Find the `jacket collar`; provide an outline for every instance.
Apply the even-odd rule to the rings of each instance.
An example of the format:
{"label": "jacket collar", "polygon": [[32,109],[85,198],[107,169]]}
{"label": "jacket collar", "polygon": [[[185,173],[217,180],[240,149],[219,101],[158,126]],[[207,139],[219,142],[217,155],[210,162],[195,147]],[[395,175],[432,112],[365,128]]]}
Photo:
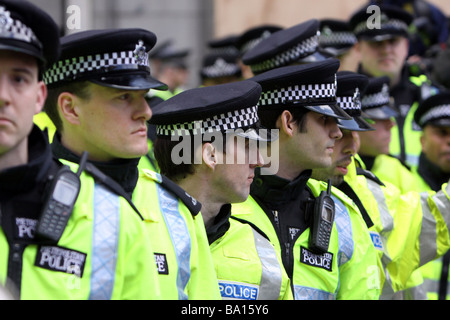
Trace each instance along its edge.
{"label": "jacket collar", "polygon": [[[89,161],[93,164],[101,171],[121,185],[127,193],[131,196],[136,185],[139,177],[138,165],[140,158],[136,158],[132,159],[118,159],[108,162],[103,162]],[[58,159],[64,159],[76,163],[80,163],[80,157],[62,145],[59,133],[56,133],[51,146],[53,153]]]}
{"label": "jacket collar", "polygon": [[430,187],[433,191],[439,191],[443,183],[447,182],[450,178],[450,173],[446,173],[442,171],[439,167],[429,161],[423,152],[419,156],[418,172],[420,175]]}

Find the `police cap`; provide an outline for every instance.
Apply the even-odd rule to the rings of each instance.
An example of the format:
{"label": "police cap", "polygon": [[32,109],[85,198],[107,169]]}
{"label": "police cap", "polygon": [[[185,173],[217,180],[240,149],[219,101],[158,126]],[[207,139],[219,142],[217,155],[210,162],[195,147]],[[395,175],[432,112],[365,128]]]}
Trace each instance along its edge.
{"label": "police cap", "polygon": [[250,139],[259,140],[270,140],[270,136],[263,136],[258,132],[259,124],[259,118],[257,114],[259,97],[261,93],[261,86],[255,82],[247,80],[212,86],[196,88],[183,91],[167,100],[160,103],[152,109],[153,115],[149,122],[156,125],[157,136],[162,137],[197,135],[202,135],[206,133],[220,132],[225,133],[230,131],[235,132],[239,135]]}
{"label": "police cap", "polygon": [[236,46],[236,40],[237,40],[239,36],[235,35],[229,35],[224,37],[213,39],[209,41],[208,42],[208,46],[210,49],[212,53],[225,54],[233,55],[237,55],[240,53],[239,52]]}
{"label": "police cap", "polygon": [[336,93],[337,103],[346,113],[353,118],[349,120],[338,119],[338,125],[341,129],[345,129],[353,131],[369,131],[374,130],[363,118],[361,110],[361,95],[367,86],[369,80],[367,76],[349,71],[341,71],[337,73],[337,91]]}
{"label": "police cap", "polygon": [[262,25],[254,27],[247,30],[240,36],[236,40],[235,45],[239,52],[242,57],[247,51],[248,51],[257,45],[258,43],[267,38],[273,33],[282,30],[283,28],[279,26],[275,25]]}
{"label": "police cap", "polygon": [[[353,31],[358,39],[373,41],[383,41],[397,36],[408,37],[408,28],[414,18],[406,11],[396,6],[388,5],[381,5],[377,6],[373,5],[368,7],[364,7],[352,15],[350,19],[350,24]],[[374,10],[369,10],[373,7]]]}
{"label": "police cap", "polygon": [[399,114],[393,109],[390,97],[389,88],[389,79],[386,75],[381,77],[373,77],[369,78],[369,82],[364,93],[362,97],[362,109],[366,117],[370,119],[377,120],[383,120],[388,119],[392,117],[395,117]]}
{"label": "police cap", "polygon": [[267,38],[263,40],[245,54],[242,58],[243,63],[250,66],[253,73],[257,74],[279,67],[285,66],[296,63],[318,61],[323,60],[330,55],[324,55],[318,50],[319,26],[319,20],[312,19],[307,21],[286,29],[281,30],[274,33]]}
{"label": "police cap", "polygon": [[203,59],[202,66],[200,73],[201,79],[211,79],[230,76],[239,77],[243,74],[237,61],[238,57],[236,54],[216,53],[211,53],[206,55]]}
{"label": "police cap", "polygon": [[148,51],[156,44],[156,36],[152,32],[142,29],[110,29],[106,30],[91,30],[71,34],[61,39],[61,57],[44,75],[44,79],[49,87],[53,87],[70,82],[87,80],[103,86],[129,90],[167,89],[166,85],[151,77],[148,61]]}
{"label": "police cap", "polygon": [[320,27],[319,46],[325,51],[329,53],[334,56],[338,56],[350,50],[357,41],[356,37],[350,27],[349,23],[345,21],[341,20],[331,19],[324,19],[320,21]]}
{"label": "police cap", "polygon": [[450,91],[446,90],[438,93],[429,97],[420,104],[414,115],[414,120],[422,129],[429,124],[434,126],[443,127],[450,127]]}
{"label": "police cap", "polygon": [[315,112],[327,115],[331,117],[346,119],[352,119],[336,103],[336,73],[339,67],[339,60],[332,58],[323,61],[313,62],[306,64],[289,66],[277,68],[263,73],[253,77],[250,80],[258,82],[262,87],[262,92],[259,105],[261,110],[268,109],[286,109],[292,107],[303,107]]}
{"label": "police cap", "polygon": [[53,19],[45,12],[33,4],[26,1],[18,0],[0,0],[0,50],[10,50],[27,54],[37,58],[42,71],[57,60],[60,50],[59,29]]}

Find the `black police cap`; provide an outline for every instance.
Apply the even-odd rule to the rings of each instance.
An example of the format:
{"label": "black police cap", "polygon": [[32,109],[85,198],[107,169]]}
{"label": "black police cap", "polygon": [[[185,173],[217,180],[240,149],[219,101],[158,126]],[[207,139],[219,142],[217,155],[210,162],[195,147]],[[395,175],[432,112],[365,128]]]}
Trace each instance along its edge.
{"label": "black police cap", "polygon": [[307,21],[286,29],[281,30],[274,33],[267,38],[263,40],[245,54],[242,58],[243,63],[250,66],[253,73],[257,74],[279,67],[285,66],[296,63],[315,54],[315,61],[323,60],[328,57],[320,54],[318,50],[319,28],[320,24],[317,19],[312,19]]}
{"label": "black police cap", "polygon": [[392,105],[389,90],[389,83],[390,79],[386,76],[380,77],[373,77],[369,78],[369,82],[363,95],[361,100],[362,104],[362,109],[366,117],[367,118],[375,120],[383,120],[388,119],[392,117],[395,117],[399,114],[393,109]]}
{"label": "black police cap", "polygon": [[273,25],[261,25],[248,29],[240,36],[236,39],[235,44],[236,48],[238,49],[241,56],[242,56],[248,51],[257,45],[258,43],[267,38],[272,34],[283,29],[281,26]]}
{"label": "black police cap", "polygon": [[268,140],[267,137],[260,136],[254,128],[258,128],[259,124],[259,119],[257,113],[259,97],[261,93],[261,89],[260,85],[252,81],[247,80],[206,87],[197,88],[186,90],[160,103],[152,109],[152,117],[149,122],[156,125],[157,129],[157,136],[164,137],[191,135],[200,135],[213,132],[221,132],[225,133],[231,130],[238,130],[244,137],[257,140]]}
{"label": "black police cap", "polygon": [[357,41],[356,37],[350,27],[349,23],[346,21],[334,19],[324,19],[320,21],[320,28],[319,45],[324,51],[328,52],[334,56],[338,56],[348,51]]}
{"label": "black police cap", "polygon": [[414,115],[414,121],[423,129],[427,125],[431,125],[441,127],[450,127],[450,91],[446,90],[438,93],[429,97],[420,104]]}
{"label": "black police cap", "polygon": [[239,77],[243,74],[237,60],[239,56],[235,55],[222,53],[211,53],[206,55],[203,59],[201,68],[200,75],[202,79],[212,79],[231,76],[234,77]]}
{"label": "black police cap", "polygon": [[103,86],[130,90],[167,89],[166,85],[151,77],[148,61],[148,51],[156,44],[156,37],[154,33],[143,29],[120,29],[92,30],[75,33],[61,38],[61,55],[59,61],[52,66],[44,75],[44,80],[50,88],[69,82],[87,80]]}
{"label": "black police cap", "polygon": [[[373,6],[375,12],[369,7],[365,7],[354,13],[350,19],[350,24],[353,31],[358,39],[374,41],[380,41],[392,38],[398,36],[408,37],[408,30],[413,18],[408,12],[396,6],[389,5],[385,5]],[[377,16],[379,12],[379,17]]]}
{"label": "black police cap", "polygon": [[261,98],[259,104],[261,112],[267,109],[285,109],[293,107],[303,107],[315,112],[327,115],[332,117],[346,119],[352,118],[336,105],[336,91],[337,87],[336,78],[336,73],[340,64],[338,59],[331,58],[326,60],[306,64],[289,66],[276,68],[253,77],[250,80],[257,82],[261,85],[262,89]]}
{"label": "black police cap", "polygon": [[42,71],[47,67],[53,64],[58,58],[60,51],[59,29],[53,19],[45,12],[33,4],[29,2],[21,0],[0,0],[0,50],[10,50],[27,54],[37,58]]}
{"label": "black police cap", "polygon": [[212,53],[223,54],[236,55],[240,54],[236,46],[236,40],[237,40],[239,36],[237,35],[229,35],[227,36],[210,40],[207,44],[210,49]]}
{"label": "black police cap", "polygon": [[341,129],[345,129],[353,131],[370,131],[375,129],[363,119],[361,108],[361,95],[367,87],[369,80],[367,76],[349,71],[341,71],[337,73],[337,88],[336,97],[338,106],[353,118],[349,120],[338,119],[338,125]]}

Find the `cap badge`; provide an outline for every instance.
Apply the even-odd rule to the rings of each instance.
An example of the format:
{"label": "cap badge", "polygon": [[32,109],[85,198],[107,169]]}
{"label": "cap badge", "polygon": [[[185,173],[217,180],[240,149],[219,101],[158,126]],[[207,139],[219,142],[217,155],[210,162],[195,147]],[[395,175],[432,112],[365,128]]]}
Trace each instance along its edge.
{"label": "cap badge", "polygon": [[134,53],[137,64],[142,65],[148,65],[148,56],[146,51],[146,47],[144,46],[144,42],[141,40],[139,40],[138,45],[137,43],[133,53]]}
{"label": "cap badge", "polygon": [[360,92],[358,87],[357,87],[354,93],[353,98],[353,107],[357,109],[361,109],[361,105]]}
{"label": "cap badge", "polygon": [[0,33],[4,33],[8,31],[13,23],[13,19],[10,16],[10,12],[5,9],[5,8],[0,6]]}

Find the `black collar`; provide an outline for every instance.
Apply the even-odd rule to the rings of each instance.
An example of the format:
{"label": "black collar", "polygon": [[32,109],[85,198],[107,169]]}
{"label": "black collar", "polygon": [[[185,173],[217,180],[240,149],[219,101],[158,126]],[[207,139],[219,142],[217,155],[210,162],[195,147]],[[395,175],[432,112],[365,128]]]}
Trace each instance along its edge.
{"label": "black collar", "polygon": [[288,202],[299,197],[299,196],[306,187],[308,179],[311,178],[312,170],[304,170],[299,176],[293,180],[288,180],[275,175],[261,175],[259,170],[255,170],[255,179],[251,186],[251,193],[252,195],[264,200],[265,203],[277,203]]}
{"label": "black collar", "polygon": [[450,173],[446,173],[442,171],[439,167],[429,161],[423,152],[419,156],[418,172],[420,175],[430,187],[433,191],[439,191],[443,183],[447,182],[450,178]]}
{"label": "black collar", "polygon": [[34,126],[28,138],[28,164],[17,166],[0,171],[0,193],[2,197],[7,195],[9,193],[25,192],[35,188],[37,184],[47,180],[47,175],[53,160],[52,154],[46,137],[46,133],[42,132],[37,126]]}
{"label": "black collar", "polygon": [[[108,162],[101,162],[89,161],[93,164],[101,171],[121,185],[126,192],[131,196],[136,185],[139,177],[138,165],[140,158],[136,158],[132,159],[118,159]],[[56,132],[51,146],[54,155],[59,159],[64,159],[76,163],[80,163],[80,157],[62,145],[60,135]]]}
{"label": "black collar", "polygon": [[229,220],[231,216],[231,204],[224,204],[217,215],[214,219],[213,225],[206,229],[208,240],[210,245],[215,241],[224,235],[228,230],[230,226]]}

